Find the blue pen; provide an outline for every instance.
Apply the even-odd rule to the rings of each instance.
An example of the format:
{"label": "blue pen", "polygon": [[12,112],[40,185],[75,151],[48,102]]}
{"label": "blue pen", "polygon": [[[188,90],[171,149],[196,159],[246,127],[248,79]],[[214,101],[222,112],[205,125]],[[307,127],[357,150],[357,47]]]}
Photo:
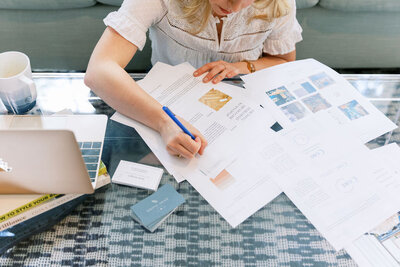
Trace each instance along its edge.
{"label": "blue pen", "polygon": [[164,106],[162,107],[164,108],[162,108],[173,121],[187,134],[194,140],[195,140],[195,136],[192,135],[189,131],[189,130],[185,129],[187,128],[183,126],[183,125],[175,116],[170,110],[168,107]]}

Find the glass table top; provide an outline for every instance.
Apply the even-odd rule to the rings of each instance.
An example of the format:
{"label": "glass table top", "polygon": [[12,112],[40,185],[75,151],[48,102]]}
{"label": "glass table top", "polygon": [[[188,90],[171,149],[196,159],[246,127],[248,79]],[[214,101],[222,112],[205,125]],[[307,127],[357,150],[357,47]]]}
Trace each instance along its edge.
{"label": "glass table top", "polygon": [[[297,266],[311,265],[356,266],[344,250],[336,252],[294,205],[283,193],[236,228],[232,228],[197,192],[187,181],[177,184],[172,176],[165,172],[160,184],[170,183],[186,199],[185,203],[162,224],[160,228],[153,233],[148,232],[131,219],[129,207],[152,193],[150,191],[113,184],[108,185],[91,195],[86,195],[49,212],[9,229],[10,236],[0,237],[0,266],[29,265],[69,265],[124,266],[128,265],[147,266],[276,266],[284,265]],[[63,111],[70,111],[76,114],[105,114],[110,117],[115,111],[89,90],[83,83],[84,73],[33,73],[38,93],[37,106],[28,113],[48,115]],[[134,129],[109,120],[105,138],[102,158],[111,176],[121,159],[162,167],[151,151]],[[342,75],[387,116],[397,124],[400,116],[400,75],[348,75]],[[392,142],[400,142],[400,133],[397,129],[366,144],[372,148]],[[241,79],[232,79],[226,82],[241,86]],[[144,74],[130,74],[136,80],[143,78]],[[0,104],[0,114],[6,114],[6,110]]]}

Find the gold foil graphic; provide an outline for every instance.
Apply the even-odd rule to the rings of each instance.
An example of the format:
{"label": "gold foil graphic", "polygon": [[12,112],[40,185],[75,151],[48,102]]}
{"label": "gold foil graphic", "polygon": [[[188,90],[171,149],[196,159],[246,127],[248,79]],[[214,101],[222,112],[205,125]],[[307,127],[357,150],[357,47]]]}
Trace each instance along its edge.
{"label": "gold foil graphic", "polygon": [[222,108],[225,104],[229,102],[232,98],[224,93],[213,88],[200,98],[199,101],[208,106],[216,111],[217,111]]}

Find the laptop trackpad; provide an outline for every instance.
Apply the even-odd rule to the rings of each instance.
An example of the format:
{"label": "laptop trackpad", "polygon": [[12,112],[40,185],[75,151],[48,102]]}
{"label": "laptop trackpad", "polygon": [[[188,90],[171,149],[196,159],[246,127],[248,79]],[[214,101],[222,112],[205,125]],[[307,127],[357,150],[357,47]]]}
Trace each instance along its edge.
{"label": "laptop trackpad", "polygon": [[67,121],[65,118],[54,116],[55,117],[47,116],[42,117],[40,116],[14,116],[9,127],[9,129],[65,129],[66,127]]}

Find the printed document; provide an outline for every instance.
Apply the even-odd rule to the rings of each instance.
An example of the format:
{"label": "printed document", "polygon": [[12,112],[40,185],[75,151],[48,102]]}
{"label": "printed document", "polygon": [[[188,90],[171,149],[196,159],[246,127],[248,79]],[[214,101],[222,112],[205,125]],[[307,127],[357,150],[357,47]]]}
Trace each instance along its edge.
{"label": "printed document", "polygon": [[169,172],[175,176],[179,182],[196,169],[208,176],[214,177],[224,169],[228,164],[232,162],[240,151],[250,140],[251,133],[261,126],[267,128],[273,124],[273,119],[262,109],[246,98],[246,89],[222,83],[215,85],[211,83],[203,84],[200,78],[193,77],[194,68],[186,63],[174,67],[161,63],[157,63],[145,78],[138,82],[142,88],[163,105],[167,106],[176,114],[183,118],[194,126],[204,135],[208,142],[203,156],[197,155],[195,159],[187,160],[169,155],[165,150],[165,145],[159,134],[148,127],[117,113],[113,115],[112,119],[135,128]]}
{"label": "printed document", "polygon": [[254,98],[258,99],[258,103],[271,111],[273,115],[284,128],[308,118],[312,119],[317,123],[323,125],[335,125],[347,132],[354,132],[360,139],[364,143],[376,138],[398,127],[385,116],[363,96],[345,79],[332,69],[313,59],[308,59],[288,63],[261,70],[249,75],[242,76],[246,87],[251,91]]}
{"label": "printed document", "polygon": [[265,163],[262,153],[264,153],[256,148],[263,142],[272,138],[276,133],[271,130],[268,131],[255,133],[252,136],[253,143],[246,149],[242,151],[241,155],[231,164],[224,169],[221,173],[214,177],[207,176],[199,172],[187,177],[188,182],[199,192],[220,215],[233,227],[237,226],[271,201],[281,193],[282,191],[273,180],[270,174],[270,167]]}
{"label": "printed document", "polygon": [[338,250],[349,244],[364,233],[380,223],[400,209],[399,197],[391,193],[384,181],[396,180],[396,172],[376,155],[354,137],[329,129],[321,129],[310,121],[305,120],[295,128],[282,130],[279,138],[276,143],[270,138],[270,144],[264,143],[265,158],[275,173],[273,177],[276,183],[329,242]]}

